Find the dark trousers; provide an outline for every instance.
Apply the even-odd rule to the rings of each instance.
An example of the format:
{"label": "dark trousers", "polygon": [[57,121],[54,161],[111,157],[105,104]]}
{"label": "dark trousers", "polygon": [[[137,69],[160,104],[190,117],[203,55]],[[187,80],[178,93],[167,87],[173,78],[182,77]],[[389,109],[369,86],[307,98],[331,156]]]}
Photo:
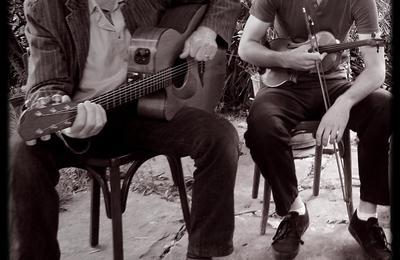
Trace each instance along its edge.
{"label": "dark trousers", "polygon": [[[133,117],[131,111],[125,110],[110,114],[106,126],[99,135],[92,139],[92,146],[86,155],[106,156],[119,154],[137,149],[143,149],[165,153],[173,153],[180,156],[190,156],[194,159],[195,165],[191,218],[188,253],[202,256],[222,256],[230,254],[233,250],[234,214],[234,186],[239,152],[237,132],[228,121],[217,116],[194,108],[187,108],[178,113],[171,122],[152,120]],[[57,240],[59,200],[55,187],[59,179],[58,169],[73,165],[76,160],[80,158],[70,152],[56,136],[46,142],[40,141],[34,146],[26,146],[16,134],[10,139],[11,193],[10,211],[12,242],[11,251],[12,259],[50,260],[59,259],[60,252]]]}
{"label": "dark trousers", "polygon": [[[276,207],[277,214],[283,216],[287,214],[292,203],[298,194],[298,187],[292,150],[289,143],[291,137],[290,130],[303,120],[319,120],[325,112],[324,104],[318,80],[305,79],[296,84],[288,83],[278,88],[262,88],[257,95],[251,109],[247,120],[248,128],[244,136],[246,143],[250,150],[253,159],[260,169],[263,175],[271,186]],[[351,109],[348,127],[357,133],[359,138],[358,149],[358,158],[360,181],[360,196],[362,200],[376,204],[389,205],[388,172],[388,139],[392,131],[390,118],[391,96],[389,92],[382,89],[379,89],[369,95]],[[327,80],[328,90],[332,104],[334,100],[347,90],[352,84],[346,80]]]}

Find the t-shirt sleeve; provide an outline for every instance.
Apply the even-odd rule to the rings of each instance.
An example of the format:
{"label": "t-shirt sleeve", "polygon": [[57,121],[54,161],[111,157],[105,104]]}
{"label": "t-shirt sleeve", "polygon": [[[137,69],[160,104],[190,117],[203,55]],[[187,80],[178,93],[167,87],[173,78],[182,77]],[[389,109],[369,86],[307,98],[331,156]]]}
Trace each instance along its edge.
{"label": "t-shirt sleeve", "polygon": [[354,18],[358,33],[364,33],[362,34],[377,32],[379,31],[378,20],[377,14],[378,16],[375,0],[355,0],[352,9],[352,14]]}
{"label": "t-shirt sleeve", "polygon": [[276,1],[270,0],[254,0],[250,9],[250,14],[262,21],[266,22],[271,23],[274,21],[275,13],[276,15],[277,6]]}

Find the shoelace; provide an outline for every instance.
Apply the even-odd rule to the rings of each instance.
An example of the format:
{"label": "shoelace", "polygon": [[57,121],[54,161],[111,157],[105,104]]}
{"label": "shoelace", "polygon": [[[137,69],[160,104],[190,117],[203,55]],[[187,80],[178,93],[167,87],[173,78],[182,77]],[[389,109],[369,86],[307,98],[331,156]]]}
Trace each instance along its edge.
{"label": "shoelace", "polygon": [[282,239],[286,238],[291,231],[293,231],[297,238],[300,244],[304,244],[304,242],[301,238],[301,235],[299,234],[296,221],[292,214],[288,217],[285,217],[282,221],[278,227],[278,229],[275,235],[274,235],[272,244],[273,244]]}
{"label": "shoelace", "polygon": [[371,244],[377,245],[378,247],[383,248],[384,248],[390,251],[391,250],[387,247],[391,245],[387,241],[386,236],[382,228],[376,223],[375,223],[370,226],[372,232],[371,233]]}

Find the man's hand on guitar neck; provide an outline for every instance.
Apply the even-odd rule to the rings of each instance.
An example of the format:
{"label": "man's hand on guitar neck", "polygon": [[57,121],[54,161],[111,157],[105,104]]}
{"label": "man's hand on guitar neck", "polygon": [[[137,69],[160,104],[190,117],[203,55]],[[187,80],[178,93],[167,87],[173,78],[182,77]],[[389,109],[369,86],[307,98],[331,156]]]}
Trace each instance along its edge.
{"label": "man's hand on guitar neck", "polygon": [[[71,127],[62,130],[62,133],[67,136],[72,138],[83,139],[91,137],[97,135],[103,128],[107,121],[107,117],[104,108],[100,105],[93,103],[89,101],[86,101],[77,105],[77,115]],[[63,103],[70,102],[71,100],[69,96],[65,95],[61,98]]]}
{"label": "man's hand on guitar neck", "polygon": [[189,56],[193,57],[196,61],[203,61],[212,60],[215,56],[217,52],[218,47],[216,41],[217,34],[211,29],[204,26],[200,26],[186,39],[183,50],[179,57],[182,59]]}

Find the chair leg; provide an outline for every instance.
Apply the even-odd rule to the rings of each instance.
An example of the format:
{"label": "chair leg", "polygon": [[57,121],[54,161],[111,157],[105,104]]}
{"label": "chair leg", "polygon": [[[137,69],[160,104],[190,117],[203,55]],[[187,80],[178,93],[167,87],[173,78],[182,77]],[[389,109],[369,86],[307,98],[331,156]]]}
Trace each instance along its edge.
{"label": "chair leg", "polygon": [[390,194],[393,194],[391,193],[392,189],[392,184],[393,166],[393,154],[394,144],[393,137],[392,135],[389,139],[389,145],[388,162],[388,172],[389,190]]}
{"label": "chair leg", "polygon": [[123,260],[123,243],[122,222],[121,199],[120,175],[119,166],[118,162],[112,160],[111,165],[110,173],[111,201],[111,218],[112,224],[113,246],[113,250],[114,260]]}
{"label": "chair leg", "polygon": [[91,207],[90,228],[90,245],[93,247],[97,246],[99,241],[99,220],[100,198],[100,187],[96,180],[93,178],[91,178]]}
{"label": "chair leg", "polygon": [[261,173],[259,168],[256,163],[254,166],[253,184],[252,191],[252,198],[255,199],[258,197],[258,193],[259,187],[260,177]]}
{"label": "chair leg", "polygon": [[343,158],[344,156],[344,173],[345,199],[349,221],[350,221],[354,211],[352,195],[352,174],[351,153],[350,134],[349,130],[346,130],[344,136],[343,134],[344,153]]}
{"label": "chair leg", "polygon": [[173,180],[175,184],[178,188],[180,199],[183,215],[185,223],[188,233],[190,233],[190,211],[188,202],[186,189],[184,180],[184,176],[182,166],[181,160],[179,157],[167,156],[167,159],[169,163]]}
{"label": "chair leg", "polygon": [[263,208],[262,210],[260,234],[263,235],[266,233],[266,228],[268,219],[270,202],[271,192],[271,188],[269,184],[265,178],[264,181],[264,185],[263,204]]}
{"label": "chair leg", "polygon": [[313,190],[313,194],[314,196],[318,196],[319,194],[320,183],[321,167],[322,157],[323,147],[321,146],[316,145],[315,148],[314,167],[314,173]]}

